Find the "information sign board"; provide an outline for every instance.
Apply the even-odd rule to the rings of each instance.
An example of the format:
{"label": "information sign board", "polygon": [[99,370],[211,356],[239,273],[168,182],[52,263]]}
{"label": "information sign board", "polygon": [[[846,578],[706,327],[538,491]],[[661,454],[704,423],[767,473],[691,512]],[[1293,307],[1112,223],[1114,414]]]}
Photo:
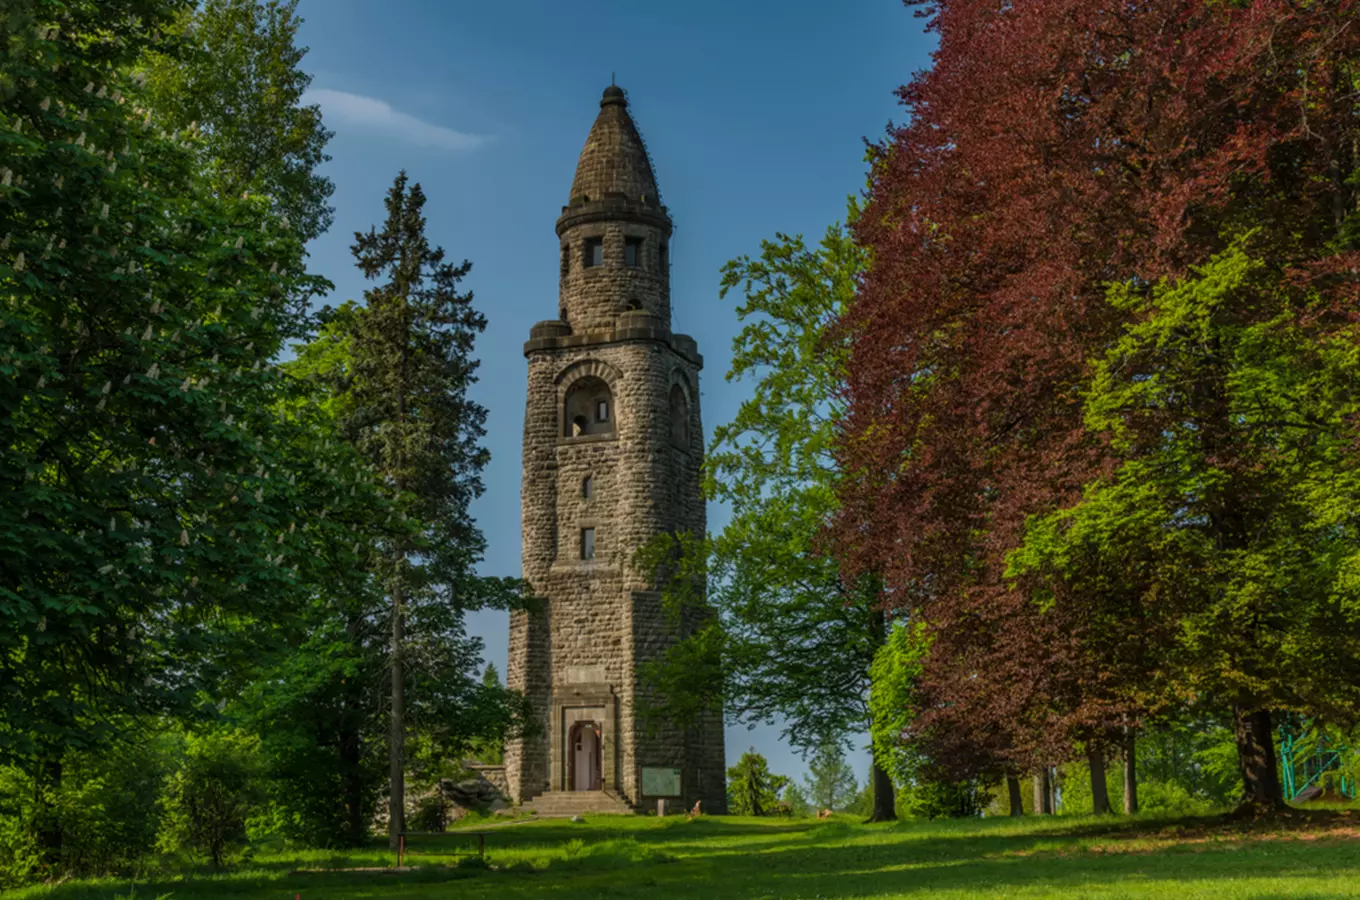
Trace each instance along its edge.
{"label": "information sign board", "polygon": [[642,767],[642,793],[647,796],[658,797],[679,797],[681,793],[681,768]]}

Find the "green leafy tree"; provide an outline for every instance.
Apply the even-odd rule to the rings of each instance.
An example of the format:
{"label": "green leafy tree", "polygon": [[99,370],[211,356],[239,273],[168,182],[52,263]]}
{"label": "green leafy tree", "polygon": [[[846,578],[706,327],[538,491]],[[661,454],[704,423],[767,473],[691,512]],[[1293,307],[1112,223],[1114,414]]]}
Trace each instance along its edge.
{"label": "green leafy tree", "polygon": [[303,20],[296,14],[297,0],[207,0],[182,12],[174,24],[179,43],[173,55],[153,53],[145,58],[151,107],[176,129],[197,125],[204,137],[195,149],[209,185],[221,195],[238,196],[245,192],[266,194],[305,242],[329,229],[334,211],[327,203],[335,188],[330,180],[315,172],[329,158],[323,150],[333,133],[323,127],[319,106],[302,102],[312,77],[299,68],[308,49],[296,46],[297,31]]}
{"label": "green leafy tree", "polygon": [[[792,815],[799,816],[808,816],[814,812],[812,804],[803,788],[791,779],[784,790],[782,802],[786,803]],[[871,786],[866,785],[866,791],[872,791]],[[870,806],[873,799],[870,798]]]}
{"label": "green leafy tree", "polygon": [[730,812],[735,815],[764,816],[773,813],[779,801],[780,794],[790,785],[788,777],[771,774],[769,770],[768,761],[753,748],[744,753],[736,765],[728,769],[728,803]]}
{"label": "green leafy tree", "polygon": [[845,758],[844,746],[837,740],[828,738],[819,743],[813,752],[809,764],[809,769],[804,779],[804,790],[808,798],[818,810],[825,809],[837,812],[848,810],[856,801],[859,789],[852,770]]}
{"label": "green leafy tree", "polygon": [[[474,754],[480,762],[490,765],[498,765],[504,763],[504,742],[499,735],[489,740],[479,740],[474,747]],[[493,663],[487,663],[482,680],[482,687],[488,691],[497,692],[502,689],[502,683],[498,672]]]}
{"label": "green leafy tree", "polygon": [[[39,799],[60,797],[64,754],[108,743],[140,715],[187,712],[201,700],[231,692],[267,647],[278,646],[314,583],[357,561],[353,525],[383,506],[377,483],[334,451],[305,415],[290,415],[287,399],[305,388],[271,364],[285,341],[308,332],[307,300],[327,283],[304,272],[302,240],[268,200],[217,193],[204,179],[196,134],[166,131],[133,71],[146,54],[178,52],[167,34],[186,3],[14,1],[0,18],[0,323],[0,485],[0,559],[0,761],[16,763],[34,778]],[[59,858],[62,828],[53,803],[34,825],[53,860]]]}
{"label": "green leafy tree", "polygon": [[1253,230],[1242,233],[1221,254],[1184,276],[1149,285],[1125,284],[1111,288],[1110,301],[1131,319],[1122,337],[1095,365],[1085,396],[1088,429],[1109,435],[1122,463],[1109,476],[1087,486],[1080,504],[1031,523],[1025,547],[1015,555],[1017,570],[1057,573],[1059,596],[1091,568],[1072,565],[1073,558],[1093,558],[1142,572],[1151,624],[1176,637],[1161,659],[1178,683],[1234,714],[1245,805],[1266,810],[1282,806],[1272,719],[1281,712],[1315,714],[1347,726],[1360,717],[1360,620],[1355,562],[1360,541],[1352,511],[1360,500],[1360,463],[1353,451],[1360,400],[1360,364],[1351,327],[1313,310],[1323,303],[1318,288],[1300,287],[1272,260],[1293,239]]}
{"label": "green leafy tree", "polygon": [[260,801],[260,777],[256,743],[254,737],[241,732],[222,730],[188,736],[183,766],[169,778],[162,803],[164,823],[161,839],[163,850],[182,851],[207,857],[215,868],[221,868],[231,851],[245,842],[247,820]]}
{"label": "green leafy tree", "polygon": [[[54,803],[62,830],[60,871],[87,877],[142,871],[154,853],[161,822],[159,800],[166,777],[174,771],[182,754],[182,742],[175,736],[144,725],[136,739],[121,740],[89,751],[67,753],[63,758],[64,775]],[[18,887],[42,874],[48,864],[33,828],[34,819],[51,811],[38,804],[45,799],[36,795],[34,779],[19,766],[0,767],[0,888]]]}
{"label": "green leafy tree", "polygon": [[[742,403],[733,421],[716,429],[706,464],[705,493],[730,505],[733,517],[720,534],[708,540],[669,539],[639,555],[645,565],[669,565],[668,602],[682,606],[710,603],[717,613],[646,673],[663,699],[665,715],[684,718],[721,704],[731,718],[782,723],[785,740],[811,750],[825,731],[870,730],[871,665],[887,629],[871,579],[851,583],[843,577],[834,551],[821,540],[836,507],[835,487],[840,474],[833,451],[849,337],[834,327],[853,295],[867,257],[840,225],[830,227],[818,246],[809,248],[799,235],[762,242],[761,257],[733,259],[723,269],[722,296],[739,289],[745,297],[737,312],[744,325],[736,340],[729,380],[754,379],[753,395]],[[871,819],[895,818],[892,780],[876,758],[872,781],[876,799]]]}

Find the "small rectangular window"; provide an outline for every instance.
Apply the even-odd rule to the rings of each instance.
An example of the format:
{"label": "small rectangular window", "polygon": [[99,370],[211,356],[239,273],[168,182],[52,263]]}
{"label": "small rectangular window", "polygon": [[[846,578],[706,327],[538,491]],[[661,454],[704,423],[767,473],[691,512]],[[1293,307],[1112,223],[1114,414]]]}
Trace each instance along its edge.
{"label": "small rectangular window", "polygon": [[608,401],[598,401],[596,422],[609,422],[609,406]]}
{"label": "small rectangular window", "polygon": [[569,245],[563,244],[561,248],[561,254],[560,273],[562,277],[567,277],[570,272]]}
{"label": "small rectangular window", "polygon": [[625,244],[625,251],[624,258],[625,266],[630,267],[636,267],[640,265],[642,239],[638,238],[627,238]]}
{"label": "small rectangular window", "polygon": [[581,531],[581,558],[584,560],[590,560],[595,558],[595,528],[583,528]]}
{"label": "small rectangular window", "polygon": [[595,267],[603,265],[603,238],[588,238],[585,243],[584,263],[585,267]]}

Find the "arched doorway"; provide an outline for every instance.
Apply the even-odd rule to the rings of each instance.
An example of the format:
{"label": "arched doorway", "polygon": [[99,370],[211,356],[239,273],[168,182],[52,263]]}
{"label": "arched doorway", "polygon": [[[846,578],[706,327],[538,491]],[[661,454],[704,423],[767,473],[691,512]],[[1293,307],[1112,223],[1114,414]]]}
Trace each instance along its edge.
{"label": "arched doorway", "polygon": [[598,791],[602,789],[602,759],[600,725],[591,721],[580,721],[573,725],[569,733],[569,752],[568,756],[570,791]]}

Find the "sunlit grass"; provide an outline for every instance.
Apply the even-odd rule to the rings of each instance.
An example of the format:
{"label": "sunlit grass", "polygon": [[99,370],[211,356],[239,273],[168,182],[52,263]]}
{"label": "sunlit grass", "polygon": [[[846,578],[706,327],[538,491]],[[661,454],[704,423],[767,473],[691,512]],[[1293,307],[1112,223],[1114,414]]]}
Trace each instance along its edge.
{"label": "sunlit grass", "polygon": [[224,873],[182,872],[149,877],[136,882],[106,880],[33,887],[7,895],[19,900],[42,897],[72,900],[231,898],[465,898],[490,900],[561,897],[730,898],[934,897],[1113,898],[1284,898],[1360,897],[1360,812],[1348,808],[1317,812],[1276,823],[1241,824],[1217,818],[1072,817],[924,822],[866,825],[845,817],[828,821],[704,817],[700,820],[592,816],[582,825],[559,820],[517,822],[488,828],[486,861],[475,857],[475,840],[460,834],[410,839],[405,871],[394,871],[395,855],[382,843],[350,851],[294,850],[268,845],[258,847],[253,858]]}

